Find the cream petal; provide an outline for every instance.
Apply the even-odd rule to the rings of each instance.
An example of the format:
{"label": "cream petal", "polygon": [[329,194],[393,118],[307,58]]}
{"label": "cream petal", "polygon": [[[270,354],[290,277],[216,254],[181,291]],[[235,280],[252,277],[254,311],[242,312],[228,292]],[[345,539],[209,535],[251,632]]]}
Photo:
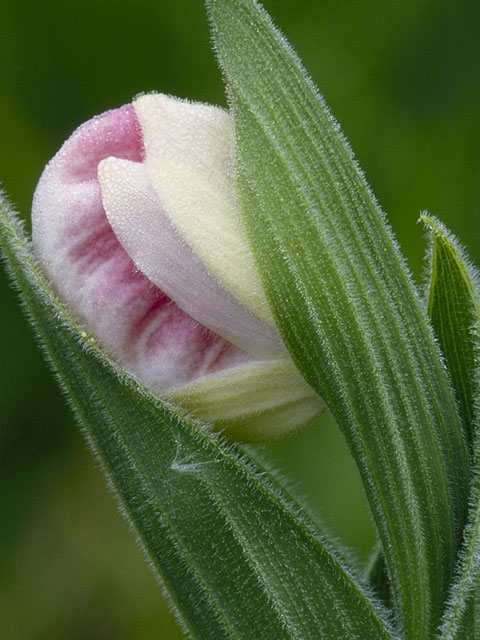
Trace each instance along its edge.
{"label": "cream petal", "polygon": [[199,322],[227,340],[258,358],[272,358],[285,357],[286,351],[276,330],[262,322],[241,305],[215,281],[172,225],[162,205],[162,201],[151,185],[146,167],[142,164],[111,157],[99,163],[98,174],[102,192],[102,199],[108,219],[118,239],[139,270],[155,285],[172,298],[179,307]]}
{"label": "cream petal", "polygon": [[234,176],[231,119],[225,111],[213,106],[189,103],[160,94],[140,96],[133,104],[142,130],[145,152],[145,162],[153,185],[168,215],[183,238],[217,281],[234,297],[265,323],[275,326],[250,248],[237,202]]}

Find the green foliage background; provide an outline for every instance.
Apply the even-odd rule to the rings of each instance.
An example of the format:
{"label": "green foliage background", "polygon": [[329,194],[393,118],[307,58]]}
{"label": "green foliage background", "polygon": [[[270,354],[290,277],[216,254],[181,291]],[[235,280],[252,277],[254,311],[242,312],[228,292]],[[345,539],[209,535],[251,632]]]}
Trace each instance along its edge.
{"label": "green foliage background", "polygon": [[[474,261],[480,263],[480,43],[480,3],[409,0],[402,2],[340,0],[271,0],[264,3],[295,48],[341,124],[370,183],[388,217],[416,276],[420,277],[424,242],[422,229],[416,222],[420,210],[429,208],[462,239]],[[43,360],[3,272],[0,277],[0,619],[2,640],[124,639],[180,638],[173,619],[106,487]],[[222,80],[209,45],[209,33],[201,0],[149,0],[137,5],[123,0],[77,1],[2,0],[0,12],[0,176],[10,197],[27,217],[33,191],[44,165],[75,127],[97,113],[125,103],[141,91],[156,90],[196,100],[225,104]],[[374,542],[358,479],[332,420],[327,415],[298,435],[266,446],[280,467],[334,534],[364,560]]]}

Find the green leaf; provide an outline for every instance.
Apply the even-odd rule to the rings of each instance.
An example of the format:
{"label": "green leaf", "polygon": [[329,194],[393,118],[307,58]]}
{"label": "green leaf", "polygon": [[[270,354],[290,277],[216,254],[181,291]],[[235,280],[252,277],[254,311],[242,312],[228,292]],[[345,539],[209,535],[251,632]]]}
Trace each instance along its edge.
{"label": "green leaf", "polygon": [[52,293],[36,267],[19,226],[0,201],[0,244],[36,331],[96,454],[101,460],[127,519],[132,523],[154,569],[159,573],[186,629],[196,638],[326,638],[337,639],[391,638],[380,607],[376,605],[332,547],[269,475],[231,445],[226,445],[199,424],[142,388],[131,376],[109,360],[80,329]]}
{"label": "green leaf", "polygon": [[384,557],[380,548],[376,548],[372,553],[368,566],[366,568],[365,573],[369,584],[387,608],[392,608],[392,601],[391,586],[389,581]]}
{"label": "green leaf", "polygon": [[468,454],[453,396],[427,318],[391,234],[337,126],[284,38],[273,26],[267,13],[253,0],[207,0],[216,49],[226,80],[235,125],[237,177],[240,201],[251,242],[279,328],[291,354],[307,381],[326,401],[343,432],[359,468],[382,544],[399,623],[407,638],[428,638],[437,626],[453,571],[455,555],[465,520],[469,475]]}
{"label": "green leaf", "polygon": [[455,579],[453,583],[438,636],[438,640],[480,640],[480,495],[480,439],[476,433],[475,471],[473,482],[468,521],[465,530],[464,542],[459,556]]}
{"label": "green leaf", "polygon": [[439,636],[443,640],[465,640],[480,639],[480,627],[478,587],[480,579],[480,434],[478,430],[478,413],[480,406],[478,361],[480,350],[480,281],[476,269],[471,265],[455,237],[434,216],[422,215],[421,219],[431,231],[430,272],[427,309],[440,343],[458,400],[466,434],[474,450],[475,465],[472,483],[469,513],[462,550],[459,555],[458,566]]}
{"label": "green leaf", "polygon": [[421,220],[431,229],[432,237],[430,279],[428,293],[427,311],[439,340],[458,400],[467,438],[471,445],[473,438],[474,405],[478,386],[476,372],[476,361],[478,357],[480,345],[479,323],[480,307],[478,296],[475,290],[478,280],[477,274],[464,255],[456,240],[445,228],[440,221],[431,216],[422,215]]}

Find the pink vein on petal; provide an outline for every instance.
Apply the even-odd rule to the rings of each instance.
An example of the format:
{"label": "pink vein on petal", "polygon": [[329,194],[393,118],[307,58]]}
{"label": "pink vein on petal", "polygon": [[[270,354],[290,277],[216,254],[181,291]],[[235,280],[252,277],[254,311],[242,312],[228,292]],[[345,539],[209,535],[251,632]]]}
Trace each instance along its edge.
{"label": "pink vein on petal", "polygon": [[70,307],[74,315],[108,352],[153,390],[162,391],[176,387],[200,376],[250,360],[250,356],[205,328],[185,313],[165,294],[140,273],[118,241],[105,215],[97,175],[97,165],[103,159],[112,156],[137,162],[144,158],[141,137],[133,106],[127,105],[94,118],[77,129],[47,166],[35,193],[32,216],[34,249],[39,260],[62,301]]}
{"label": "pink vein on petal", "polygon": [[188,314],[228,341],[257,358],[273,359],[284,356],[286,352],[277,331],[254,316],[216,281],[182,238],[171,222],[165,211],[162,201],[153,188],[144,164],[110,157],[100,163],[98,172],[102,193],[102,199],[107,217],[118,239],[137,267],[153,283],[166,293]]}

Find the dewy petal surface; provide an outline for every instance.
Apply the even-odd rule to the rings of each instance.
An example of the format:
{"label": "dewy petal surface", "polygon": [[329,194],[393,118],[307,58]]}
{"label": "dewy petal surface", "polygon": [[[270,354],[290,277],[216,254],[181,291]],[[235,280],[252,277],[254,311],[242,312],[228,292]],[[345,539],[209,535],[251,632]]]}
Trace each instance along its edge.
{"label": "dewy petal surface", "polygon": [[134,108],[129,105],[99,116],[81,126],[67,141],[46,168],[35,193],[32,215],[34,251],[60,297],[71,309],[76,319],[99,341],[103,348],[153,390],[162,392],[186,383],[204,375],[246,362],[251,358],[244,352],[208,330],[184,312],[137,270],[115,235],[105,215],[97,173],[98,162],[107,157],[114,156],[136,162],[143,161],[143,147]]}
{"label": "dewy petal surface", "polygon": [[178,306],[204,326],[258,358],[277,358],[286,356],[286,352],[277,331],[254,316],[221,287],[210,275],[188,245],[184,242],[166,214],[162,202],[151,185],[145,165],[137,162],[110,157],[99,163],[98,174],[102,192],[102,201],[109,221],[118,239],[139,270],[153,283],[173,299]]}
{"label": "dewy petal surface", "polygon": [[273,327],[274,323],[247,238],[236,197],[233,160],[233,130],[230,116],[218,107],[181,101],[161,94],[152,94],[138,97],[133,104],[142,130],[145,152],[145,162],[154,188],[174,226],[213,276],[230,293],[260,319]]}

